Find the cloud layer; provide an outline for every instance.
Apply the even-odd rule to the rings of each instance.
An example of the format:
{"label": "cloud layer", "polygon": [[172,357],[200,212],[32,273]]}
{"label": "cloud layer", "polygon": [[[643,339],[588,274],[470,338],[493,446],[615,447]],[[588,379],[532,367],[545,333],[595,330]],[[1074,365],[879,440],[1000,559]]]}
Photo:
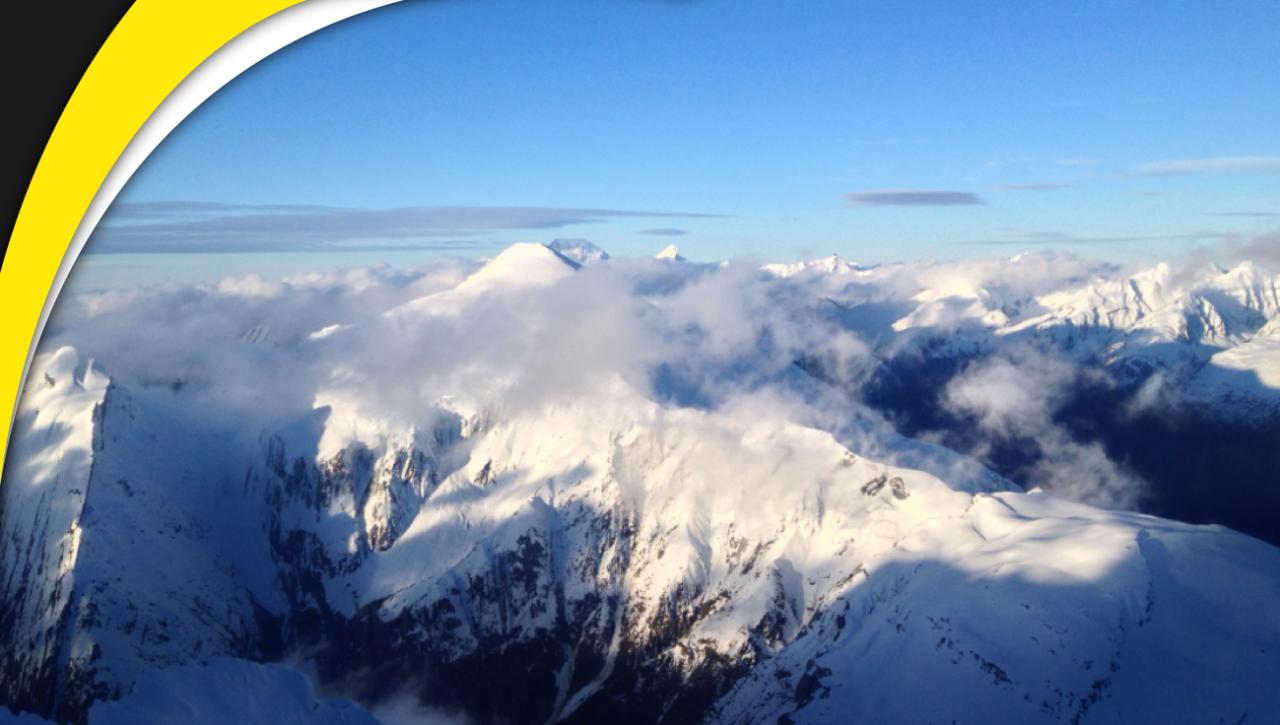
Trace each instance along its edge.
{"label": "cloud layer", "polygon": [[252,205],[177,201],[173,202],[123,203],[113,206],[86,246],[89,253],[138,252],[231,252],[334,249],[421,248],[467,250],[494,245],[482,235],[509,230],[545,230],[626,218],[647,219],[705,218],[711,215],[697,213],[558,207],[490,206],[429,206],[382,209],[363,209],[305,205]]}
{"label": "cloud layer", "polygon": [[[662,405],[692,407],[731,415],[736,410],[761,411],[828,431],[856,451],[952,477],[971,461],[918,441],[907,443],[875,410],[861,403],[864,387],[884,371],[885,363],[934,335],[942,341],[976,322],[973,304],[1009,311],[1045,293],[1077,287],[1117,269],[1063,255],[1025,255],[1009,261],[900,265],[835,274],[803,272],[785,278],[743,264],[703,265],[648,259],[601,259],[576,269],[544,249],[563,274],[542,284],[489,285],[483,294],[469,294],[461,283],[478,270],[480,262],[442,259],[422,269],[369,268],[272,280],[248,275],[208,285],[76,294],[60,300],[41,349],[73,345],[124,384],[161,398],[177,396],[182,406],[249,435],[328,405],[337,419],[408,428],[447,402],[451,410],[522,411],[590,397],[619,381]],[[979,442],[972,455],[1008,440],[1033,439],[1045,449],[1026,479],[1062,495],[1111,506],[1132,506],[1143,484],[1095,445],[1075,440],[1054,419],[1075,384],[1095,373],[1046,350],[1011,348],[965,367],[929,404],[972,419]]]}

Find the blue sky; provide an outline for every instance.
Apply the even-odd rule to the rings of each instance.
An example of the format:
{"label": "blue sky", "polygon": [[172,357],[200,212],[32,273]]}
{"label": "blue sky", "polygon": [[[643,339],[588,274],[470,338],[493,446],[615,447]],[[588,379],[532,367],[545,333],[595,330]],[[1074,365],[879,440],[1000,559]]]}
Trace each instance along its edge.
{"label": "blue sky", "polygon": [[335,25],[268,58],[214,96],[162,144],[126,188],[89,251],[260,251],[412,247],[484,255],[510,242],[585,237],[616,254],[648,254],[673,241],[692,259],[786,259],[835,253],[858,261],[1001,256],[1047,247],[1118,260],[1171,257],[1194,246],[1280,227],[1280,3],[1264,2],[504,2],[403,2]]}

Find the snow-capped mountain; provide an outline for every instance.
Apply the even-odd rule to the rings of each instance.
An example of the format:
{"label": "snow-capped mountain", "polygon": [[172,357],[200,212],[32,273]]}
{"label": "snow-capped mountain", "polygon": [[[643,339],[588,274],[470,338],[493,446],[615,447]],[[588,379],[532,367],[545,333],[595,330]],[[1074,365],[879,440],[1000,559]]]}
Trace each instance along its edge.
{"label": "snow-capped mountain", "polygon": [[655,258],[660,260],[681,261],[687,261],[684,257],[680,255],[678,247],[674,244],[670,244],[666,246],[655,255]]}
{"label": "snow-capped mountain", "polygon": [[547,245],[550,249],[580,265],[590,264],[607,260],[609,256],[603,249],[584,239],[556,239]]}
{"label": "snow-capped mountain", "polygon": [[196,418],[179,420],[112,383],[93,362],[64,347],[43,359],[17,424],[3,487],[3,551],[0,668],[7,703],[62,718],[80,716],[91,699],[121,695],[121,688],[147,668],[184,663],[217,654],[259,658],[275,655],[266,626],[271,617],[251,592],[252,573],[235,569],[236,549],[256,542],[234,539],[221,529],[230,512],[211,493],[235,471],[218,459],[220,433],[207,431]]}
{"label": "snow-capped mountain", "polygon": [[762,269],[771,274],[778,277],[790,277],[802,274],[820,273],[825,274],[843,274],[861,269],[858,265],[842,259],[835,253],[825,258],[787,263],[773,263],[764,265]]}
{"label": "snow-capped mountain", "polygon": [[[228,329],[226,340],[187,342],[230,348],[192,363],[163,347],[137,355],[94,341],[74,315],[105,328],[136,313],[91,300],[85,312],[65,312],[51,339],[68,344],[40,354],[27,387],[0,498],[0,702],[61,720],[116,721],[130,713],[165,712],[163,689],[244,686],[246,714],[276,693],[288,707],[324,708],[331,721],[362,722],[363,712],[320,700],[291,674],[238,661],[308,660],[321,687],[371,710],[400,700],[485,722],[1106,722],[1263,719],[1280,705],[1271,682],[1280,672],[1280,615],[1260,603],[1280,598],[1280,549],[1219,526],[1196,526],[1075,503],[1020,487],[946,447],[902,436],[844,389],[889,349],[897,322],[948,297],[930,296],[881,270],[830,267],[782,280],[758,271],[611,260],[586,267],[542,245],[515,245],[457,284],[326,286],[327,308],[307,304],[314,281],[292,283],[263,303],[211,289],[194,295],[211,321],[215,310],[275,332],[269,348]],[[1042,294],[980,280],[957,285],[965,314],[999,307],[1011,328],[1053,314]],[[293,309],[306,320],[262,322],[267,304]],[[1240,347],[1257,341],[1243,312]]]}
{"label": "snow-capped mountain", "polygon": [[1216,406],[1215,411],[1224,415],[1280,415],[1280,396],[1267,352],[1280,320],[1280,275],[1265,273],[1248,261],[1229,269],[1214,265],[1188,270],[1166,263],[1128,273],[1106,265],[1090,265],[1051,254],[1020,255],[1003,262],[889,265],[863,269],[834,257],[808,262],[766,265],[763,271],[779,278],[803,274],[808,283],[838,308],[845,325],[878,344],[886,357],[923,347],[931,357],[983,354],[1030,343],[1081,362],[1104,366],[1124,383],[1139,383],[1157,372],[1197,393],[1195,398],[1211,405],[1227,398],[1250,403],[1246,406]]}
{"label": "snow-capped mountain", "polygon": [[1048,311],[1009,327],[1007,335],[1030,329],[1052,338],[1058,348],[1072,347],[1114,365],[1117,361],[1170,372],[1185,380],[1197,374],[1207,364],[1216,367],[1212,360],[1216,353],[1251,341],[1272,320],[1280,319],[1280,277],[1260,274],[1247,261],[1228,271],[1215,266],[1181,278],[1169,264],[1161,264],[1119,280],[1097,281],[1086,287],[1043,296],[1037,302]]}
{"label": "snow-capped mountain", "polygon": [[1280,317],[1273,317],[1244,341],[1213,353],[1205,364],[1188,381],[1188,396],[1209,406],[1224,403],[1241,414],[1262,417],[1275,414],[1271,404],[1275,400],[1280,389]]}

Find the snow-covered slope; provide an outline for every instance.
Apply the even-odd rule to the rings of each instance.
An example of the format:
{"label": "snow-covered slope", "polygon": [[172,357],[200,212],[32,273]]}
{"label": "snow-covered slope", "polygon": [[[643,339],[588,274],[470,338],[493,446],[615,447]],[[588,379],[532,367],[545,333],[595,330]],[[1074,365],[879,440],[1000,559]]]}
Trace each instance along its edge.
{"label": "snow-covered slope", "polygon": [[390,311],[393,316],[420,314],[453,314],[479,297],[494,294],[513,294],[527,288],[550,285],[579,268],[580,264],[545,245],[530,243],[521,243],[509,247],[455,287],[410,301]]}
{"label": "snow-covered slope", "polygon": [[578,264],[545,245],[529,243],[521,243],[509,247],[458,286],[457,290],[475,294],[496,290],[505,290],[520,286],[551,284],[577,268]]}
{"label": "snow-covered slope", "polygon": [[[439,690],[439,679],[415,680],[411,661],[470,668],[481,655],[537,666],[543,677],[523,677],[536,718],[595,720],[622,702],[642,720],[662,713],[660,692],[632,682],[637,677],[692,683],[750,677],[710,711],[715,719],[753,723],[763,713],[826,723],[852,715],[886,721],[977,718],[1064,722],[1096,706],[1106,719],[1158,708],[1232,718],[1276,706],[1261,681],[1235,678],[1233,688],[1162,693],[1152,680],[1224,682],[1241,661],[1246,672],[1275,673],[1280,645],[1280,616],[1250,603],[1280,597],[1280,552],[1237,534],[1100,511],[1035,495],[996,492],[1005,485],[988,476],[950,482],[857,455],[825,433],[777,421],[662,408],[619,386],[586,403],[493,422],[450,445],[466,449],[465,464],[446,476],[437,461],[444,456],[390,440],[380,456],[358,446],[325,461],[277,447],[300,432],[270,439],[240,489],[269,515],[259,532],[278,571],[274,586],[288,602],[285,628],[313,648],[332,636],[308,621],[351,621],[350,630],[399,632],[351,651],[341,633],[321,660],[327,670],[393,667],[395,685]],[[118,537],[112,550],[136,564],[109,587],[87,589],[78,603],[98,615],[68,638],[102,652],[91,677],[125,691],[135,671],[121,662],[164,665],[226,651],[197,643],[236,623],[237,584],[183,564],[183,577],[135,566],[161,544],[169,555],[205,538],[200,534],[146,533],[156,522],[114,518],[88,524],[89,536]],[[180,658],[163,636],[126,636],[127,627],[151,628],[182,614],[182,608],[132,610],[151,597],[204,601],[207,618],[164,633],[191,648]],[[717,701],[716,685],[691,686],[676,712],[689,714]],[[182,485],[144,469],[134,485],[145,494]],[[930,682],[937,699],[910,698],[901,688],[909,682]],[[496,697],[489,714],[523,719],[515,704]],[[1221,621],[1226,629],[1194,634],[1203,621]],[[375,700],[385,682],[361,692]]]}
{"label": "snow-covered slope", "polygon": [[1226,348],[1211,355],[1206,363],[1193,374],[1187,384],[1188,396],[1205,407],[1230,410],[1232,415],[1246,419],[1261,419],[1274,418],[1280,406],[1280,317],[1273,317],[1251,337],[1237,345]]}
{"label": "snow-covered slope", "polygon": [[773,263],[764,265],[762,269],[772,275],[783,278],[795,276],[801,274],[844,274],[861,269],[858,265],[842,259],[834,254],[825,258],[787,263]]}
{"label": "snow-covered slope", "polygon": [[586,265],[609,260],[609,255],[602,249],[589,241],[581,239],[556,239],[547,245],[550,249],[580,265]]}
{"label": "snow-covered slope", "polygon": [[678,247],[674,244],[670,244],[666,246],[655,255],[655,258],[660,260],[679,261],[686,261],[684,257],[680,255]]}
{"label": "snow-covered slope", "polygon": [[[1260,633],[1280,631],[1280,618],[1255,606],[1277,596],[1276,551],[1227,532],[1066,505],[1039,495],[1000,494],[978,497],[959,520],[932,520],[908,533],[891,552],[871,565],[864,584],[851,590],[778,657],[751,672],[720,705],[716,718],[725,722],[1185,722],[1242,722],[1272,717],[1271,686],[1278,660],[1274,647],[1253,638]],[[981,693],[980,714],[973,710],[975,693]]]}
{"label": "snow-covered slope", "polygon": [[1009,335],[1028,329],[1052,338],[1058,347],[1071,346],[1108,361],[1135,360],[1185,376],[1191,374],[1215,352],[1247,342],[1270,320],[1280,319],[1280,279],[1259,274],[1251,264],[1245,263],[1228,271],[1215,266],[1192,274],[1178,274],[1169,264],[1161,264],[1123,279],[1099,281],[1086,287],[1046,295],[1037,300],[1048,312],[1008,328]]}
{"label": "snow-covered slope", "polygon": [[201,665],[177,666],[150,672],[139,679],[130,694],[120,701],[100,703],[90,710],[89,725],[135,725],[139,723],[185,723],[189,725],[224,725],[228,723],[313,723],[319,725],[377,725],[379,721],[353,703],[341,700],[322,700],[314,693],[312,685],[304,675],[281,665],[267,665],[218,656]]}
{"label": "snow-covered slope", "polygon": [[997,353],[1029,344],[1082,363],[1104,366],[1123,384],[1138,384],[1157,371],[1173,386],[1189,385],[1197,391],[1193,398],[1225,416],[1280,416],[1280,393],[1270,370],[1273,356],[1270,342],[1280,321],[1280,277],[1245,261],[1228,270],[1214,264],[1188,269],[1165,263],[1131,272],[1051,254],[1027,254],[996,262],[890,265],[865,269],[831,258],[762,268],[771,276],[796,278],[835,306],[844,325],[876,344],[884,358],[901,354],[904,349],[934,358],[967,357]]}
{"label": "snow-covered slope", "polygon": [[114,696],[143,669],[218,654],[260,657],[267,653],[260,624],[265,612],[248,588],[250,573],[235,571],[232,561],[242,543],[217,534],[226,511],[210,494],[216,484],[235,474],[221,465],[219,441],[193,418],[178,420],[113,383],[93,363],[66,346],[35,362],[37,385],[28,387],[4,484],[0,489],[4,563],[0,585],[1,688],[8,702],[64,714],[77,712],[95,697]]}
{"label": "snow-covered slope", "polygon": [[[69,346],[38,357],[0,499],[2,703],[65,720],[156,717],[179,709],[251,718],[274,702],[360,723],[363,712],[319,700],[296,674],[232,660],[310,659],[320,683],[370,708],[405,699],[486,722],[928,722],[1103,722],[1259,720],[1280,708],[1280,615],[1260,603],[1280,598],[1280,550],[1232,531],[1094,508],[1019,488],[953,451],[900,436],[840,390],[868,350],[841,330],[872,323],[883,331],[922,307],[951,304],[878,270],[848,269],[760,283],[757,271],[697,271],[641,259],[632,278],[618,259],[583,269],[541,245],[519,245],[444,292],[378,296],[367,315],[336,318],[322,337],[286,333],[269,349],[228,332],[230,350],[200,384],[155,386],[156,371],[106,370]],[[954,296],[1023,323],[1051,313],[1023,284],[953,279]],[[268,394],[271,384],[299,386],[305,395],[274,397],[272,409],[239,408],[243,386]],[[219,695],[231,686],[247,688],[234,703]]]}
{"label": "snow-covered slope", "polygon": [[80,523],[93,464],[93,455],[102,433],[96,422],[109,389],[109,380],[90,362],[83,363],[73,349],[64,348],[38,361],[13,433],[14,442],[3,487],[3,568],[0,572],[0,634],[6,646],[0,652],[6,702],[29,705],[23,698],[35,698],[52,689],[56,681],[66,678],[72,643],[66,635],[66,622],[74,616],[75,572],[84,533]]}

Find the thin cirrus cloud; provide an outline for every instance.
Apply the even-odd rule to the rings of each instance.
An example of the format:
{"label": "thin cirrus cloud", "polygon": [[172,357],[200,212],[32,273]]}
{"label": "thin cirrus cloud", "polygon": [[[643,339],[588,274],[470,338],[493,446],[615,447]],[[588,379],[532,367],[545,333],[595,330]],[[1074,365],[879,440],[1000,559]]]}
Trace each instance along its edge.
{"label": "thin cirrus cloud", "polygon": [[650,229],[645,229],[640,232],[641,234],[655,236],[683,236],[687,234],[686,230],[678,228],[652,228]]}
{"label": "thin cirrus cloud", "polygon": [[970,246],[1023,246],[1042,245],[1061,246],[1168,241],[1212,241],[1232,236],[1223,232],[1211,231],[1164,235],[1102,236],[1083,236],[1069,233],[1046,231],[1032,231],[1008,236],[985,239],[974,239],[958,241],[954,244]]}
{"label": "thin cirrus cloud", "polygon": [[1139,176],[1164,176],[1227,173],[1280,173],[1280,156],[1231,156],[1223,157],[1189,158],[1152,161],[1139,165],[1133,172]]}
{"label": "thin cirrus cloud", "polygon": [[1012,183],[1000,185],[997,188],[1001,190],[1010,191],[1039,191],[1058,190],[1067,188],[1067,184],[1057,183]]}
{"label": "thin cirrus cloud", "polygon": [[494,242],[483,235],[516,230],[543,230],[629,218],[703,218],[717,215],[698,213],[564,207],[493,206],[429,206],[376,209],[345,208],[315,205],[231,204],[179,201],[120,203],[111,208],[86,249],[95,253],[163,252],[225,252],[366,249],[374,248],[467,250],[493,246]]}
{"label": "thin cirrus cloud", "polygon": [[858,206],[950,206],[983,204],[982,200],[974,193],[961,191],[912,189],[883,189],[848,193],[845,197],[849,203]]}

